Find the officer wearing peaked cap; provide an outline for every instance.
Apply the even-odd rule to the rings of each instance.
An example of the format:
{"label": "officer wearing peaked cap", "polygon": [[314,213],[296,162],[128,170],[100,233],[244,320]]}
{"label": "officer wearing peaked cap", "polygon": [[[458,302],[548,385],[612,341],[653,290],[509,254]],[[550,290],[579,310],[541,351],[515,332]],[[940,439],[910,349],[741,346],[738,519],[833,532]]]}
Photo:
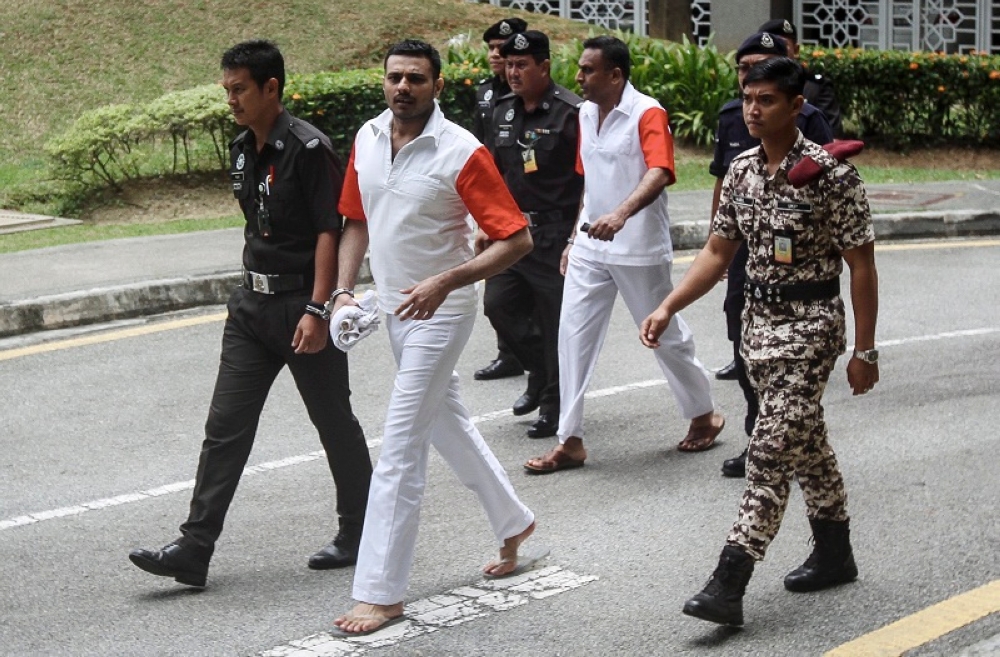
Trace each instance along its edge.
{"label": "officer wearing peaked cap", "polygon": [[[843,134],[841,110],[832,81],[828,78],[820,74],[811,73],[807,72],[805,89],[803,94],[808,103],[820,109],[828,120],[835,136],[840,138]],[[789,56],[799,58],[799,47],[796,27],[786,19],[773,19],[762,24],[758,31],[778,37],[785,42]]]}
{"label": "officer wearing peaked cap", "polygon": [[[511,36],[499,50],[506,59],[507,81],[513,92],[498,100],[494,114],[494,157],[509,190],[529,220],[534,247],[531,253],[490,280],[484,298],[487,318],[529,372],[528,394],[539,409],[539,418],[528,431],[528,436],[537,438],[554,436],[558,427],[559,403],[558,329],[563,287],[560,259],[577,217],[584,179],[575,170],[577,154],[579,96],[553,82],[550,75],[549,40],[543,32],[530,30]],[[528,319],[535,322],[541,335],[541,340],[522,340],[518,332]],[[513,411],[518,412],[520,400]]]}
{"label": "officer wearing peaked cap", "polygon": [[[482,38],[488,47],[488,63],[493,75],[489,78],[482,80],[477,91],[477,105],[473,118],[472,133],[493,153],[493,133],[492,118],[495,105],[498,99],[510,93],[510,88],[506,81],[505,61],[499,49],[511,36],[524,32],[527,28],[527,23],[522,19],[514,17],[498,21],[485,30]],[[475,380],[490,380],[522,375],[524,369],[505,342],[498,336],[498,351],[495,359],[485,366],[475,371],[474,376]],[[534,400],[526,399],[526,404],[515,407],[516,413],[533,411]],[[522,339],[530,339],[533,332],[531,325],[523,327]],[[485,294],[489,294],[489,282],[487,281]]]}

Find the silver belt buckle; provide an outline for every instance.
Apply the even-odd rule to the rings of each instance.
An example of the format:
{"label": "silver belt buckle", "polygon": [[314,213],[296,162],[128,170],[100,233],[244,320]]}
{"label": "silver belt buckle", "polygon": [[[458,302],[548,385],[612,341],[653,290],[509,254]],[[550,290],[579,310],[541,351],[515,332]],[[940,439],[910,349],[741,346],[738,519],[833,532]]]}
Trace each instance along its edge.
{"label": "silver belt buckle", "polygon": [[267,275],[257,273],[253,272],[249,272],[251,278],[253,291],[265,294],[271,294],[268,277]]}

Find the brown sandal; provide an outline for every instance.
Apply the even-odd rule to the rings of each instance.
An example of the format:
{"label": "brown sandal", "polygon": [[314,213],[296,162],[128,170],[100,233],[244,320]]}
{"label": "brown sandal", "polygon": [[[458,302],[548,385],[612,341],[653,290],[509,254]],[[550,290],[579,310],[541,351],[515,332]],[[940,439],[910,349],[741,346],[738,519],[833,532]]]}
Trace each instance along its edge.
{"label": "brown sandal", "polygon": [[713,447],[716,439],[725,426],[725,418],[718,414],[713,414],[713,421],[716,416],[722,420],[718,426],[714,424],[696,427],[691,427],[685,437],[678,445],[678,450],[682,452],[696,452],[705,451]]}
{"label": "brown sandal", "polygon": [[[564,452],[558,449],[554,449],[543,456],[534,458],[526,462],[523,467],[528,474],[549,474],[560,470],[577,468],[582,467],[585,463],[585,459],[575,459],[569,456]],[[531,464],[534,460],[538,464]]]}

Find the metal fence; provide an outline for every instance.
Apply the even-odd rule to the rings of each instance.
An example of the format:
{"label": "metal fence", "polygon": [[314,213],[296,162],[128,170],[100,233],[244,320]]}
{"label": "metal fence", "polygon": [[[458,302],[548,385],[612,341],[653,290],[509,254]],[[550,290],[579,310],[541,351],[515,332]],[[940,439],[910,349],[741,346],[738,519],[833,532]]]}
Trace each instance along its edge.
{"label": "metal fence", "polygon": [[489,0],[489,4],[501,7],[518,9],[536,13],[545,13],[602,26],[606,28],[633,32],[643,36],[647,35],[647,0],[619,0],[601,1],[579,0]]}
{"label": "metal fence", "polygon": [[[795,0],[793,21],[799,27],[801,43],[832,47],[852,47],[905,50],[923,50],[963,53],[971,50],[1000,53],[1000,2],[993,0]],[[647,32],[647,2],[653,0],[488,0],[492,5],[560,16],[609,28],[631,31],[644,36]],[[691,33],[695,42],[704,45],[711,35],[711,0],[691,0]]]}

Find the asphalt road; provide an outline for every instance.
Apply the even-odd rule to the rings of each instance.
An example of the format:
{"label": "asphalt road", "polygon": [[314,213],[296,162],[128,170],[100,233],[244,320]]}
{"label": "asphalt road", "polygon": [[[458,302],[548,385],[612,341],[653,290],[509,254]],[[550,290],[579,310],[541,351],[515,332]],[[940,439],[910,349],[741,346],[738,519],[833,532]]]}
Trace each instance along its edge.
{"label": "asphalt road", "polygon": [[[1000,285],[1000,241],[892,244],[879,250],[881,383],[870,396],[852,398],[841,361],[825,396],[826,415],[848,485],[855,551],[862,575],[857,583],[814,595],[785,593],[780,580],[811,551],[801,499],[794,494],[781,532],[750,583],[743,631],[724,629],[683,616],[679,609],[710,575],[734,515],[743,483],[719,476],[720,462],[743,449],[741,396],[735,383],[715,382],[716,401],[730,422],[715,450],[690,456],[673,450],[686,428],[650,354],[642,346],[623,306],[619,303],[587,405],[587,467],[540,478],[523,475],[520,464],[554,443],[523,436],[529,421],[504,412],[523,389],[524,378],[475,383],[470,374],[496,350],[487,322],[481,320],[459,366],[467,405],[540,525],[534,540],[551,548],[546,582],[498,591],[494,603],[410,638],[328,654],[467,656],[624,655],[819,655],[949,598],[1000,580],[999,440],[993,414],[1000,403],[1000,323],[995,298]],[[314,455],[320,447],[288,374],[279,377],[264,413],[251,465],[263,465],[241,483],[203,593],[141,572],[127,562],[130,547],[158,547],[175,537],[186,511],[220,347],[221,307],[191,313],[0,342],[0,388],[6,392],[0,422],[0,655],[223,655],[295,654],[290,642],[327,630],[334,615],[349,608],[351,571],[314,572],[305,568],[306,557],[332,537],[332,483],[323,461]],[[447,606],[453,596],[481,583],[477,573],[494,549],[484,515],[439,458],[433,458],[408,603]],[[370,441],[378,442],[393,372],[385,333],[378,332],[351,352],[355,409]],[[700,358],[711,368],[728,362],[719,287],[683,314],[695,331]],[[907,654],[950,655],[1000,634],[1000,614],[995,613]],[[687,269],[682,257],[674,280]]]}

